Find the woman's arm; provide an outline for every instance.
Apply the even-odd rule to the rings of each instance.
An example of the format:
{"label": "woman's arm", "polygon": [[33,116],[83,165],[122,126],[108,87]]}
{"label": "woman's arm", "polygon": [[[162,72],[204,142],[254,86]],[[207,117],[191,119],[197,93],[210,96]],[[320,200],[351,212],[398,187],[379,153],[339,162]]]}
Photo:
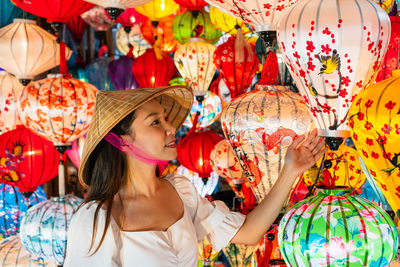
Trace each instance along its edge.
{"label": "woman's arm", "polygon": [[[327,148],[321,150],[324,145],[323,140],[317,136],[317,130],[313,130],[309,135],[307,139],[302,135],[295,139],[288,149],[285,158],[285,163],[276,182],[264,199],[253,211],[248,214],[244,223],[230,242],[234,243],[252,245],[256,245],[265,234],[277,217],[282,207],[287,199],[293,184],[298,176],[314,165],[316,161],[324,154]],[[299,146],[302,141],[303,143]]]}

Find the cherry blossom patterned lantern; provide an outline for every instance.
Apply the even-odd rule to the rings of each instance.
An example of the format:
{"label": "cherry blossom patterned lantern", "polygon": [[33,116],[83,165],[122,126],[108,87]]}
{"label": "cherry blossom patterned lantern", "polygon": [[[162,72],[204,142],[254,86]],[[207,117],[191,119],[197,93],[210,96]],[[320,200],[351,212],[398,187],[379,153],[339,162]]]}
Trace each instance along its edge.
{"label": "cherry blossom patterned lantern", "polygon": [[16,100],[23,88],[23,85],[16,78],[5,71],[0,71],[0,133],[2,133],[15,129],[17,125],[21,124],[17,111]]}
{"label": "cherry blossom patterned lantern", "polygon": [[51,142],[44,139],[23,126],[18,126],[17,129],[5,133],[0,136],[0,182],[18,187],[20,192],[32,192],[36,190],[37,186],[44,184],[56,176],[58,171],[57,167],[60,156]]}
{"label": "cherry blossom patterned lantern", "polygon": [[209,4],[203,0],[173,0],[177,3],[182,7],[187,8],[185,9],[197,11],[202,9],[203,8]]}
{"label": "cherry blossom patterned lantern", "polygon": [[81,14],[81,17],[85,22],[98,31],[105,31],[110,27],[111,27],[115,24],[106,14],[104,8],[99,6],[96,6],[91,9]]}
{"label": "cherry blossom patterned lantern", "polygon": [[114,86],[115,90],[121,90],[134,89],[138,87],[138,84],[135,79],[131,70],[133,62],[133,56],[131,53],[130,56],[122,56],[118,59],[111,61],[108,65],[108,73]]}
{"label": "cherry blossom patterned lantern", "polygon": [[104,7],[110,17],[114,20],[118,18],[124,11],[125,9],[130,8],[136,7],[147,3],[151,1],[152,0],[85,0],[85,1]]}
{"label": "cherry blossom patterned lantern", "polygon": [[263,86],[257,85],[256,90],[242,95],[233,100],[225,107],[221,116],[222,125],[226,139],[228,140],[243,169],[258,202],[260,202],[269,191],[274,184],[284,163],[284,157],[288,147],[296,136],[304,133],[308,130],[311,123],[311,119],[304,104],[298,95],[290,91],[289,87],[277,86]]}
{"label": "cherry blossom patterned lantern", "polygon": [[209,178],[205,180],[204,181],[201,177],[200,178],[198,173],[188,169],[182,165],[181,165],[176,169],[176,173],[181,175],[189,179],[195,187],[198,193],[203,197],[209,196],[214,192],[216,187],[217,187],[219,181],[219,177],[217,173],[213,172],[211,172]]}
{"label": "cherry blossom patterned lantern", "polygon": [[154,23],[148,19],[144,19],[140,26],[141,31],[143,36],[149,44],[154,45],[156,41],[162,51],[166,53],[174,52],[178,43],[174,36],[172,25],[172,23],[175,17],[176,16],[172,15],[163,18],[156,23]]}
{"label": "cherry blossom patterned lantern", "polygon": [[145,53],[147,49],[151,47],[144,37],[140,31],[140,25],[136,24],[132,27],[131,28],[129,32],[128,32],[122,27],[117,30],[116,35],[116,45],[118,49],[122,54],[127,55],[131,47],[133,47],[132,53],[135,58]]}
{"label": "cherry blossom patterned lantern", "polygon": [[147,17],[152,21],[158,21],[165,17],[169,16],[173,14],[178,11],[179,7],[179,5],[172,0],[151,0],[151,1],[143,5],[136,7],[135,10]]}
{"label": "cherry blossom patterned lantern", "polygon": [[258,248],[258,246],[249,246],[247,245],[230,243],[229,245],[222,249],[222,251],[229,263],[231,267],[240,267],[251,266],[253,260],[253,256],[256,251]]}
{"label": "cherry blossom patterned lantern", "polygon": [[182,77],[186,78],[186,81],[196,97],[198,97],[199,103],[203,100],[207,90],[211,82],[216,70],[216,68],[212,60],[214,52],[216,48],[215,46],[206,42],[200,38],[191,38],[187,43],[180,46],[174,54],[174,58],[175,64]]}
{"label": "cherry blossom patterned lantern", "polygon": [[[56,41],[56,37],[52,35],[43,29],[36,25],[36,22],[32,20],[15,19],[13,23],[0,29],[0,49],[1,67],[17,77],[25,85],[37,75],[50,69],[55,67],[60,64],[60,46]],[[66,58],[68,59],[72,53],[68,47],[66,50]]]}
{"label": "cherry blossom patterned lantern", "polygon": [[400,118],[399,114],[400,106],[398,87],[400,84],[400,70],[394,70],[392,78],[380,82],[368,87],[359,94],[354,101],[349,113],[349,125],[353,141],[358,151],[370,174],[374,178],[393,210],[400,217]]}
{"label": "cherry blossom patterned lantern", "polygon": [[[348,137],[347,114],[355,95],[368,85],[373,83],[376,73],[379,69],[389,43],[390,29],[390,21],[388,15],[376,4],[367,0],[347,0],[335,1],[325,0],[319,1],[303,0],[283,14],[278,26],[278,44],[291,74],[312,115],[321,136],[336,137]],[[324,15],[322,10],[330,10],[329,16]]]}

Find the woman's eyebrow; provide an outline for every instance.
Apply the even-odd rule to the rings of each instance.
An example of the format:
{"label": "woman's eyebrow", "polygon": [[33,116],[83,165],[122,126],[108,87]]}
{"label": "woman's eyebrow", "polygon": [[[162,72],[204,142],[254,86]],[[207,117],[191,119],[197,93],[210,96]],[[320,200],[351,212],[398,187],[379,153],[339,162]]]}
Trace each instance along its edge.
{"label": "woman's eyebrow", "polygon": [[[149,114],[148,114],[145,119],[146,120],[148,118],[152,116],[158,116],[161,114],[158,112],[153,112]],[[164,109],[164,113],[166,113],[166,109]]]}

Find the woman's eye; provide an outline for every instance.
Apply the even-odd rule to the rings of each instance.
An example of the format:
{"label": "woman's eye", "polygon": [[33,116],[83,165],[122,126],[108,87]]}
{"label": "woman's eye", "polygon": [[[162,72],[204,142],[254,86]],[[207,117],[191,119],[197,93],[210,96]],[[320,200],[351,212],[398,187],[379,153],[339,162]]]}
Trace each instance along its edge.
{"label": "woman's eye", "polygon": [[158,120],[154,120],[152,123],[152,125],[155,125],[160,124],[160,121]]}
{"label": "woman's eye", "polygon": [[165,116],[165,121],[168,122],[169,120],[168,115],[166,118]]}

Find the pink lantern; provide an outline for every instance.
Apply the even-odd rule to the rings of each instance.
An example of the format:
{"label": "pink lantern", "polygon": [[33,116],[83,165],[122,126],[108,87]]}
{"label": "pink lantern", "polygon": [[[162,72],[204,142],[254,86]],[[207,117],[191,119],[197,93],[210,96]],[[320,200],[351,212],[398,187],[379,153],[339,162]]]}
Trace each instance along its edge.
{"label": "pink lantern", "polygon": [[0,71],[0,133],[6,132],[15,129],[17,125],[21,124],[17,111],[17,107],[16,102],[18,96],[22,90],[24,86],[18,81],[19,80],[5,71]]}
{"label": "pink lantern", "polygon": [[75,166],[75,167],[79,169],[80,166],[81,156],[83,148],[84,142],[86,138],[83,136],[81,136],[72,143],[72,146],[70,150],[69,148],[66,152],[67,155]]}
{"label": "pink lantern", "polygon": [[99,6],[96,6],[80,15],[82,16],[81,17],[85,22],[98,31],[105,31],[110,27],[111,27],[115,24],[106,14],[104,8]]}

